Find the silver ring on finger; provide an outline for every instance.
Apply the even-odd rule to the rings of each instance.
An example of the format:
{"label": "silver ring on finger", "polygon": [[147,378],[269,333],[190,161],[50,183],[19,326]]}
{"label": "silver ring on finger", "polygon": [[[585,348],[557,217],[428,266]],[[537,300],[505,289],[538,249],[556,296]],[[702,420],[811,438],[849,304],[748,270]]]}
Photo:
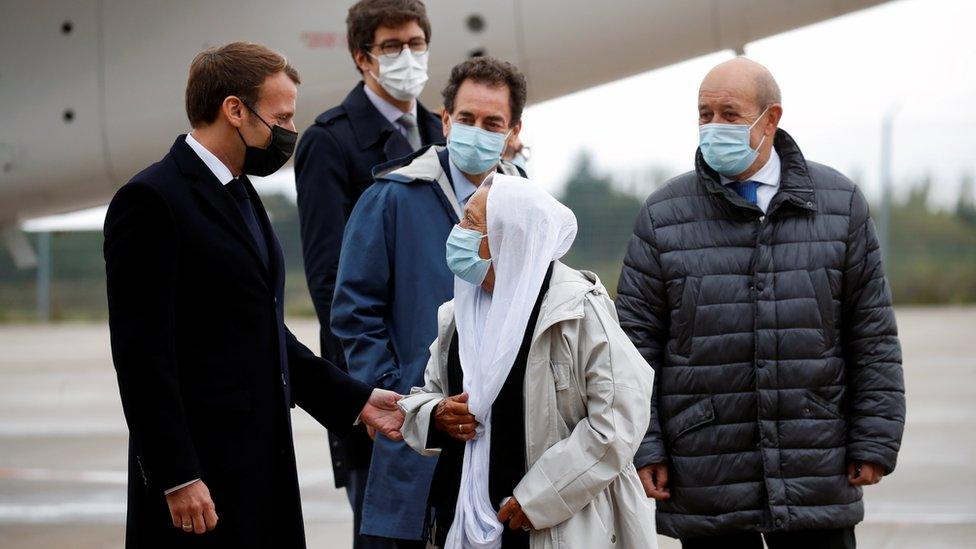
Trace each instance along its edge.
{"label": "silver ring on finger", "polygon": [[182,527],[183,530],[188,532],[193,530],[193,526],[192,523],[184,523],[183,522]]}
{"label": "silver ring on finger", "polygon": [[464,433],[462,424],[458,424],[457,426],[458,428],[458,432],[460,433]]}

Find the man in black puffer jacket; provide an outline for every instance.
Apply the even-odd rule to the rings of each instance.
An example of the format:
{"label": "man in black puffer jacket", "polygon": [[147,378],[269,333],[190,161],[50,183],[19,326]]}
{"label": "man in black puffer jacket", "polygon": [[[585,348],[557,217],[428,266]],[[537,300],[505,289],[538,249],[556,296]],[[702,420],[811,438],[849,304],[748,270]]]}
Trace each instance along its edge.
{"label": "man in black puffer jacket", "polygon": [[761,548],[763,535],[770,548],[854,548],[854,525],[863,519],[862,486],[875,483],[894,470],[904,425],[905,407],[901,355],[889,287],[884,276],[877,237],[864,197],[851,181],[833,169],[805,160],[794,139],[777,127],[783,112],[777,83],[763,66],[739,57],[715,67],[702,82],[699,97],[701,143],[694,172],[684,173],[650,196],[639,215],[619,283],[617,305],[622,325],[656,372],[650,427],[635,460],[648,495],[658,500],[658,532],[681,539],[684,548]]}

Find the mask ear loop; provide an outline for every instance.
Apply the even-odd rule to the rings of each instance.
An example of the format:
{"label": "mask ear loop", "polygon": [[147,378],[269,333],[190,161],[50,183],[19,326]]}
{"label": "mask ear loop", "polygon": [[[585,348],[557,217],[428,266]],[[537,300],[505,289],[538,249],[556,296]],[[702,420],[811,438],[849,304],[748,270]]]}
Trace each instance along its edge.
{"label": "mask ear loop", "polygon": [[250,111],[264,124],[271,130],[273,131],[273,127],[266,122],[261,115],[246,102],[242,99],[239,98],[242,104]]}
{"label": "mask ear loop", "polygon": [[[768,105],[757,118],[758,119],[752,123],[749,127],[750,131],[765,115],[769,109],[773,105]],[[757,150],[761,148],[765,140],[766,136],[764,133],[760,142],[757,146],[755,150]]]}
{"label": "mask ear loop", "polygon": [[[270,148],[275,139],[274,128],[265,121],[261,115],[246,102],[242,99],[238,98],[244,106],[258,118],[264,125],[268,127],[270,131],[270,135],[268,145],[262,149]],[[241,140],[244,144],[246,148],[251,147],[244,138],[239,128],[237,128],[237,132]]]}

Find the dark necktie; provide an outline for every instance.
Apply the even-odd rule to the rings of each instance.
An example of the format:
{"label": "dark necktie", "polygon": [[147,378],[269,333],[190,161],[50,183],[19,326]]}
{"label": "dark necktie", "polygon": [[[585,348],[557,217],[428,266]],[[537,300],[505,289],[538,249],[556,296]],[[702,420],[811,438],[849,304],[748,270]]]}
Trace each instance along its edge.
{"label": "dark necktie", "polygon": [[244,184],[242,180],[246,176],[242,176],[227,183],[226,187],[233,197],[238,208],[250,232],[262,261],[266,267],[269,267],[269,254],[265,237],[257,218],[256,212]]}
{"label": "dark necktie", "polygon": [[756,205],[758,202],[757,193],[758,183],[754,181],[737,181],[730,184],[733,190],[749,202]]}
{"label": "dark necktie", "polygon": [[422,144],[417,121],[412,113],[404,113],[397,121],[406,129],[406,138],[410,145],[413,151],[418,150]]}

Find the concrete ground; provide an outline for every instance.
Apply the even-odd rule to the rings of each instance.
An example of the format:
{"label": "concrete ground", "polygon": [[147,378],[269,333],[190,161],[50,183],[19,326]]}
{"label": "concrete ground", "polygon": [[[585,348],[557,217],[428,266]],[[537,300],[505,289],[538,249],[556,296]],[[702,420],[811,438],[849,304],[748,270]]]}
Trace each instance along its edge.
{"label": "concrete ground", "polygon": [[[103,324],[0,327],[0,547],[7,549],[69,547],[77,549],[121,548],[125,506],[126,433],[109,352],[107,327]],[[860,547],[872,549],[972,547],[976,536],[976,402],[976,308],[899,309],[898,318],[904,347],[909,415],[898,471],[879,485],[866,490],[867,519],[857,530]],[[309,548],[342,548],[351,546],[351,516],[344,493],[333,488],[325,432],[301,411],[295,411],[295,433]],[[304,320],[291,323],[292,330],[305,342],[317,341],[315,322]],[[678,543],[661,537],[661,548],[678,548]]]}

